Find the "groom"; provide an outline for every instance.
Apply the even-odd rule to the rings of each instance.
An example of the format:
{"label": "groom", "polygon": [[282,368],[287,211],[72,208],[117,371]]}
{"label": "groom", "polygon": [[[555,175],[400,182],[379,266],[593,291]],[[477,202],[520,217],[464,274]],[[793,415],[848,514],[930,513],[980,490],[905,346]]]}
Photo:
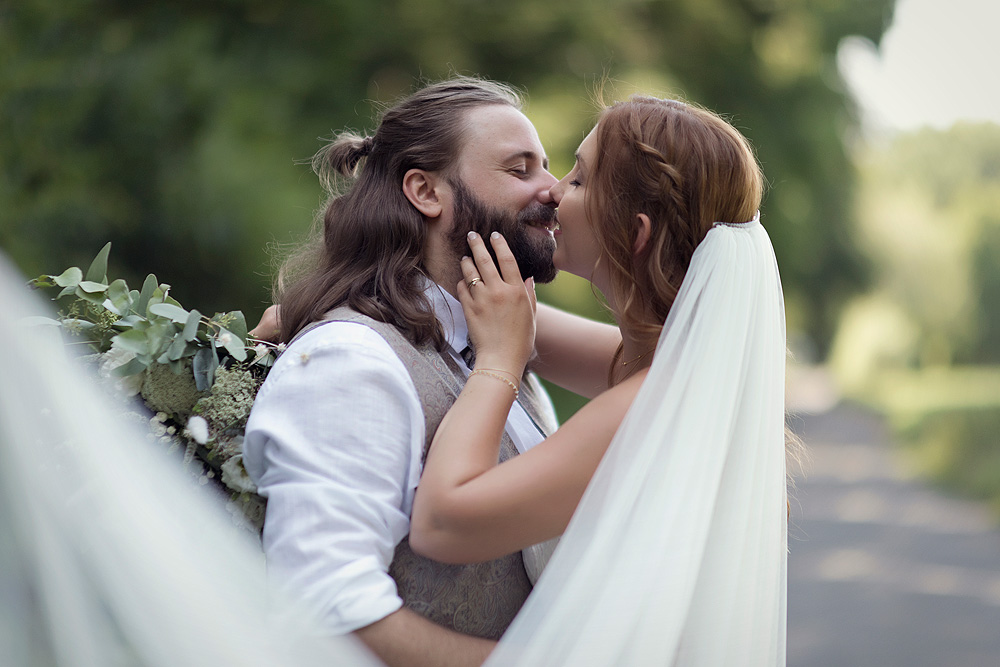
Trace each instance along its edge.
{"label": "groom", "polygon": [[[534,127],[520,111],[521,102],[510,88],[483,80],[460,77],[424,87],[384,113],[373,138],[329,151],[331,162],[362,166],[353,189],[327,203],[325,255],[302,284],[335,286],[338,274],[359,276],[351,287],[372,305],[368,317],[346,307],[347,295],[330,297],[335,287],[320,294],[321,311],[298,321],[325,319],[297,336],[278,361],[258,395],[246,431],[243,461],[268,504],[263,539],[270,572],[316,608],[331,633],[354,632],[388,665],[461,665],[482,663],[531,590],[521,553],[487,563],[459,566],[444,565],[419,557],[408,546],[409,512],[425,454],[438,424],[458,393],[474,363],[468,356],[467,327],[456,293],[468,230],[502,232],[517,256],[523,277],[545,282],[552,279],[554,205],[547,191],[555,183]],[[522,385],[522,402],[514,404],[508,419],[501,460],[531,448],[555,427],[551,406],[533,378]],[[394,256],[395,265],[373,267],[394,274],[364,283],[373,268],[364,253],[375,246],[398,244],[400,227],[384,224],[400,207],[418,224],[401,243],[410,256]],[[291,299],[282,299],[282,315],[299,312],[316,291],[291,289]],[[437,337],[415,345],[426,303],[432,310]],[[405,300],[406,266],[419,279],[416,299]]]}

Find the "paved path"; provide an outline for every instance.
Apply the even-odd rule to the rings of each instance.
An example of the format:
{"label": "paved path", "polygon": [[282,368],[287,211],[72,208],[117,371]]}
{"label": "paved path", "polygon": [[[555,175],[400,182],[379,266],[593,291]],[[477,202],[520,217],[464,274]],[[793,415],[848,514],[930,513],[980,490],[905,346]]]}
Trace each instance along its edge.
{"label": "paved path", "polygon": [[888,443],[889,437],[880,419],[859,407],[842,404],[823,414],[796,416],[791,425],[806,441],[809,452],[807,476],[793,493],[790,532],[788,654],[788,667],[851,667],[872,665],[894,667],[1000,667],[1000,529],[982,505],[950,498],[907,476]]}

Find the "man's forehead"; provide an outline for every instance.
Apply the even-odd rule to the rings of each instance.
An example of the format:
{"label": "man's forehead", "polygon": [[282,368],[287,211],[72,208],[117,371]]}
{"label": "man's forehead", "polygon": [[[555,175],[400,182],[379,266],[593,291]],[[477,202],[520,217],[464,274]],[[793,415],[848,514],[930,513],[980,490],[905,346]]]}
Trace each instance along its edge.
{"label": "man's forehead", "polygon": [[465,135],[461,152],[463,158],[478,162],[486,160],[496,162],[504,162],[522,160],[537,160],[547,165],[548,160],[534,127],[522,113],[513,107],[505,106],[488,106],[471,109],[465,120]]}

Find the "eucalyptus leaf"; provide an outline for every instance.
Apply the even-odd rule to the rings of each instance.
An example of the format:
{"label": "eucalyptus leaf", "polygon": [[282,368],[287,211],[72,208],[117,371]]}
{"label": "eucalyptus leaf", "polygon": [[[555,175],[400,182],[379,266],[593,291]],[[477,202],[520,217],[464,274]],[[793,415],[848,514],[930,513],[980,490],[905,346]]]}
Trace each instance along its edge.
{"label": "eucalyptus leaf", "polygon": [[167,359],[165,361],[161,359],[161,363],[166,363],[166,361],[177,361],[182,358],[187,347],[187,342],[183,336],[176,336],[168,347],[164,355]]}
{"label": "eucalyptus leaf", "polygon": [[[123,279],[117,279],[108,286],[107,296],[113,307],[107,309],[120,315],[125,315],[128,311],[131,305],[131,295],[128,287],[126,283]],[[108,304],[105,304],[106,309]]]}
{"label": "eucalyptus leaf", "polygon": [[137,355],[150,355],[150,350],[149,339],[146,332],[135,329],[130,329],[115,336],[112,340],[114,346]]}
{"label": "eucalyptus leaf", "polygon": [[111,242],[107,242],[95,258],[90,266],[86,275],[86,280],[94,282],[106,282],[108,256],[111,248]]}
{"label": "eucalyptus leaf", "polygon": [[229,317],[229,323],[227,327],[233,334],[240,338],[245,346],[248,330],[244,314],[240,311],[231,311],[225,314]]}
{"label": "eucalyptus leaf", "polygon": [[105,298],[103,289],[92,293],[84,290],[81,282],[81,285],[75,288],[73,294],[80,299],[91,303],[95,305],[102,306]]}
{"label": "eucalyptus leaf", "polygon": [[202,317],[199,311],[193,309],[189,314],[187,322],[185,324],[182,335],[184,341],[194,341],[197,337],[199,325]]}
{"label": "eucalyptus leaf", "polygon": [[149,354],[156,356],[160,356],[168,347],[179,333],[176,327],[172,321],[162,319],[157,321],[152,322],[146,333],[149,343]]}
{"label": "eucalyptus leaf", "polygon": [[146,315],[148,303],[151,297],[158,286],[158,282],[154,274],[149,274],[146,278],[138,297],[133,303],[133,310],[142,316]]}
{"label": "eucalyptus leaf", "polygon": [[145,314],[149,315],[149,307],[156,304],[163,303],[169,298],[168,296],[170,285],[165,283],[164,283],[157,286],[153,291],[148,301]]}
{"label": "eucalyptus leaf", "polygon": [[128,327],[132,327],[136,326],[139,322],[146,322],[145,318],[134,314],[128,315],[120,319],[114,323],[115,326]]}
{"label": "eucalyptus leaf", "polygon": [[148,306],[148,312],[157,315],[167,318],[178,324],[186,324],[189,318],[189,312],[185,310],[181,307],[172,303],[156,303]]}
{"label": "eucalyptus leaf", "polygon": [[219,365],[218,359],[214,349],[208,348],[202,348],[195,355],[193,361],[193,368],[196,386],[199,391],[207,391],[211,389],[215,376],[215,372]]}
{"label": "eucalyptus leaf", "polygon": [[82,271],[77,267],[70,267],[58,276],[52,277],[53,282],[60,287],[74,287],[80,283],[83,279]]}
{"label": "eucalyptus leaf", "polygon": [[217,339],[227,352],[236,360],[241,362],[246,360],[247,354],[244,339],[238,337],[232,332],[225,328],[220,328],[220,332]]}
{"label": "eucalyptus leaf", "polygon": [[124,377],[137,374],[143,371],[147,368],[147,364],[143,363],[139,358],[134,358],[123,364],[112,369],[112,374],[119,377]]}
{"label": "eucalyptus leaf", "polygon": [[109,286],[103,282],[99,282],[84,280],[79,283],[78,287],[85,292],[93,294],[94,293],[103,292],[107,290]]}
{"label": "eucalyptus leaf", "polygon": [[27,282],[29,286],[35,288],[50,288],[58,285],[54,282],[55,276],[44,274]]}

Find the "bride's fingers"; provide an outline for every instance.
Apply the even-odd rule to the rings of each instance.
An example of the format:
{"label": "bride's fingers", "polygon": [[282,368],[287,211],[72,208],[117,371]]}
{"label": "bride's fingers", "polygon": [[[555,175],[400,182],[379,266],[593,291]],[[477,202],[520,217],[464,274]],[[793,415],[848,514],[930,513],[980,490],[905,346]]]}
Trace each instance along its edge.
{"label": "bride's fingers", "polygon": [[474,261],[471,257],[466,256],[461,259],[460,265],[463,276],[463,284],[470,289],[483,280]]}
{"label": "bride's fingers", "polygon": [[498,232],[493,232],[490,237],[490,241],[496,255],[504,281],[510,284],[521,284],[522,280],[517,263],[504,237]]}
{"label": "bride's fingers", "polygon": [[490,254],[486,247],[484,240],[480,235],[474,232],[469,232],[468,237],[468,241],[473,259],[480,278],[486,283],[490,283],[501,278]]}
{"label": "bride's fingers", "polygon": [[534,277],[529,277],[525,282],[525,288],[528,293],[533,313],[537,312],[537,296],[535,290],[535,286]]}

